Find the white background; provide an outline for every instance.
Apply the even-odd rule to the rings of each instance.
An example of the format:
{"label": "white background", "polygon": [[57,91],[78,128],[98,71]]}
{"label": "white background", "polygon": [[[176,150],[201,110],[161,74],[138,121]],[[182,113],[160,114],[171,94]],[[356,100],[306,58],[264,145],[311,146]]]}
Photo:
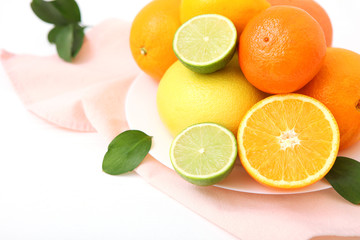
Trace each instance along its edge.
{"label": "white background", "polygon": [[[27,112],[15,93],[0,64],[0,239],[32,239],[36,240],[49,239],[187,239],[235,239],[232,236],[192,212],[171,198],[155,189],[134,173],[116,177],[105,174],[101,169],[102,159],[108,144],[102,137],[95,133],[78,133],[55,127]],[[27,53],[41,55],[55,54],[55,47],[48,44],[46,36],[51,26],[41,21],[31,12],[29,0],[0,0],[0,47],[15,53]],[[360,0],[317,0],[328,11],[334,27],[334,46],[346,48],[360,53]],[[93,26],[105,19],[113,17],[131,21],[137,13],[150,0],[104,0],[98,1],[78,0],[84,24]]]}

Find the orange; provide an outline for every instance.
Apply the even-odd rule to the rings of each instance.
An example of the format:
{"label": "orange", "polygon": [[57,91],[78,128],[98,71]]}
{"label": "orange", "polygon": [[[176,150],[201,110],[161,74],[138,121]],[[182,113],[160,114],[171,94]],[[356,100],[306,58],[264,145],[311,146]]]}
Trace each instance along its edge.
{"label": "orange", "polygon": [[240,38],[239,47],[239,61],[242,70],[249,82],[262,91],[276,94],[293,92],[301,88],[309,82],[317,73],[320,69],[326,53],[326,45],[324,33],[317,21],[306,12],[299,8],[288,6],[273,6],[264,11],[252,19],[245,28]]}
{"label": "orange", "polygon": [[180,0],[154,0],[144,7],[137,15],[132,23],[130,35],[130,46],[133,57],[140,68],[158,82],[171,64],[172,65],[177,59],[172,49],[172,42],[174,35],[180,24],[180,18],[179,14]]}
{"label": "orange", "polygon": [[333,114],[339,126],[340,132],[340,149],[348,148],[356,142],[360,140],[360,55],[349,50],[338,48],[328,48],[324,64],[319,72],[312,81],[299,91],[299,92],[315,98],[317,99],[327,106]]}
{"label": "orange", "polygon": [[323,178],[332,167],[337,156],[339,145],[339,131],[336,121],[331,113],[322,103],[315,99],[304,95],[296,94],[285,94],[283,95],[274,95],[260,101],[251,108],[244,117],[240,125],[238,133],[238,144],[239,154],[242,164],[246,170],[254,179],[263,184],[274,187],[281,188],[295,188],[304,187],[314,183]]}
{"label": "orange", "polygon": [[219,14],[224,16],[230,19],[234,24],[236,28],[239,36],[245,26],[251,18],[267,8],[271,5],[265,0],[182,0],[180,10],[180,18],[182,23],[183,23],[195,16],[205,14]]}
{"label": "orange", "polygon": [[321,26],[323,30],[325,35],[326,41],[328,47],[331,47],[332,43],[333,35],[333,30],[332,26],[331,21],[327,13],[318,3],[313,0],[268,0],[268,1],[272,6],[281,5],[288,5],[301,8],[302,9],[309,13],[313,18],[315,18]]}

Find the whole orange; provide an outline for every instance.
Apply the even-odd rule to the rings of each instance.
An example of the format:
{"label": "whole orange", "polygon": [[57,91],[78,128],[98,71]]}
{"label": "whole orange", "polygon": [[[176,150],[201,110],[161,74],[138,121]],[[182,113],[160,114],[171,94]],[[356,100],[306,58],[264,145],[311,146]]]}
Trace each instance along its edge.
{"label": "whole orange", "polygon": [[234,24],[236,28],[239,36],[242,31],[250,19],[256,15],[270,6],[269,2],[265,0],[182,0],[180,10],[180,18],[182,23],[183,23],[195,16],[203,14],[219,14],[224,16],[230,19]]}
{"label": "whole orange", "polygon": [[161,78],[166,71],[177,59],[172,49],[173,36],[180,25],[180,15],[179,17],[180,0],[154,0],[144,7],[137,15],[132,23],[130,35],[130,46],[133,57],[140,68],[154,79],[160,81]]}
{"label": "whole orange", "polygon": [[360,55],[349,50],[338,48],[328,48],[324,64],[319,72],[312,81],[298,92],[317,99],[327,106],[334,116],[338,124],[340,132],[340,149],[345,149],[360,140]]}
{"label": "whole orange", "polygon": [[272,6],[253,18],[246,26],[240,38],[239,45],[239,60],[241,68],[248,81],[262,91],[276,94],[293,92],[301,88],[305,85],[317,74],[321,67],[326,53],[326,45],[324,33],[318,22],[305,11],[297,7],[285,6]]}
{"label": "whole orange", "polygon": [[323,30],[325,35],[326,41],[328,47],[331,47],[332,43],[333,35],[333,30],[332,26],[331,21],[327,13],[318,3],[313,0],[268,0],[268,1],[272,6],[281,5],[288,5],[301,8],[307,12],[318,21],[321,26]]}

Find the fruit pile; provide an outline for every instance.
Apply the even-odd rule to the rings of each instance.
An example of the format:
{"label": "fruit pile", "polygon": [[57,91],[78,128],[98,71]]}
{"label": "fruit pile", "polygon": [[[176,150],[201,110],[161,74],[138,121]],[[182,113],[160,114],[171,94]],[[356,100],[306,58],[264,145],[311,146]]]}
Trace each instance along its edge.
{"label": "fruit pile", "polygon": [[326,11],[313,0],[154,0],[141,10],[133,21],[130,37],[131,51],[139,67],[159,83],[157,98],[158,111],[164,124],[175,138],[170,149],[170,157],[175,170],[185,179],[197,185],[212,185],[224,179],[230,172],[238,155],[243,166],[254,179],[265,185],[280,188],[296,188],[310,185],[324,177],[333,166],[339,150],[347,148],[360,140],[360,55],[349,50],[332,47],[332,26]]}

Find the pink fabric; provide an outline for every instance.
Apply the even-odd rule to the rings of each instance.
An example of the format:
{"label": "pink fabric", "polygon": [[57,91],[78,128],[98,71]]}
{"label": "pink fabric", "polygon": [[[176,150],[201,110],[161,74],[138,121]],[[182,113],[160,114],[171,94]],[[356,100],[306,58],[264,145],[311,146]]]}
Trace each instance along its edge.
{"label": "pink fabric", "polygon": [[[110,141],[119,133],[127,128],[124,111],[124,102],[127,90],[133,80],[140,72],[132,59],[128,44],[130,24],[113,19],[104,22],[95,27],[87,33],[86,41],[78,56],[73,63],[67,63],[61,60],[57,56],[43,57],[24,55],[16,55],[3,51],[1,55],[1,61],[15,88],[26,107],[40,117],[58,126],[79,131],[97,131]],[[243,193],[212,187],[198,187],[184,181],[174,172],[161,164],[149,155],[135,171],[155,187],[215,224],[241,239],[309,239],[316,236],[360,236],[360,206],[353,205],[345,201],[332,189],[312,193],[291,195],[260,195]]]}
{"label": "pink fabric", "polygon": [[[71,63],[64,62],[56,55],[47,57],[39,57],[28,55],[14,55],[5,51],[1,53],[2,62],[20,97],[28,109],[40,117],[52,123],[62,127],[80,131],[95,131],[84,111],[82,104],[82,99],[88,91],[99,88],[114,81],[123,81],[129,83],[140,71],[132,59],[128,45],[129,33],[129,25],[115,20],[109,20],[93,28],[87,35],[81,50],[75,60]],[[129,85],[125,84],[120,88],[125,88]]]}

